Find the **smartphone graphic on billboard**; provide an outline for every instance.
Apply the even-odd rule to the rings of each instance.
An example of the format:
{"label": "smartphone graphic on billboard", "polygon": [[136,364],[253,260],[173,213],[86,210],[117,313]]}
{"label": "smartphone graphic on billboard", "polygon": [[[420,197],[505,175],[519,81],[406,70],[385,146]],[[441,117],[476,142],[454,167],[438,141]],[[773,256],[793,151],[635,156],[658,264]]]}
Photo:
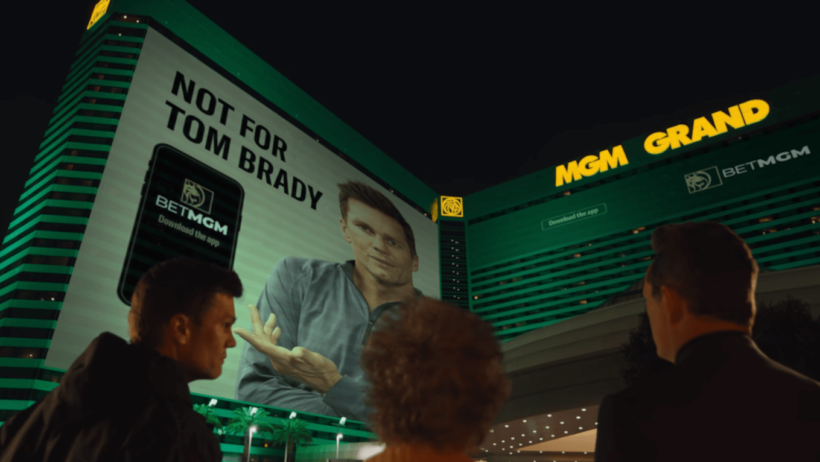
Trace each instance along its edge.
{"label": "smartphone graphic on billboard", "polygon": [[232,270],[237,238],[241,222],[241,213],[245,191],[237,181],[168,145],[162,144],[155,147],[142,191],[142,196],[118,288],[118,295],[123,302],[130,306],[131,298],[138,280],[151,266],[174,257],[197,258]]}

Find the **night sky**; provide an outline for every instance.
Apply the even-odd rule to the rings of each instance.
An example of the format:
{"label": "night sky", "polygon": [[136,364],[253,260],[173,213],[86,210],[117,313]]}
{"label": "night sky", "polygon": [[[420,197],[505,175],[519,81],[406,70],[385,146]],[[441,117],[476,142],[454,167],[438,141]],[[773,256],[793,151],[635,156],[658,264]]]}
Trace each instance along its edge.
{"label": "night sky", "polygon": [[[588,3],[531,2],[531,8],[503,3],[430,4],[385,2],[355,9],[338,1],[334,7],[304,2],[190,0],[195,7],[440,194],[462,196],[619,143],[765,94],[770,90],[820,73],[814,14],[807,10],[773,7],[716,8],[678,2],[651,7],[624,7],[623,2],[610,2],[607,8]],[[0,228],[6,229],[95,1],[4,2],[1,114],[4,165],[0,207]]]}

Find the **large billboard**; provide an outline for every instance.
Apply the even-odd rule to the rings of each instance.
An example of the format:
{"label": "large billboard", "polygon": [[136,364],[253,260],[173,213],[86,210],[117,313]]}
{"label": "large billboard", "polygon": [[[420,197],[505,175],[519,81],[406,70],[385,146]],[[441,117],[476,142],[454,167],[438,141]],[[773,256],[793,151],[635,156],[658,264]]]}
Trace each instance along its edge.
{"label": "large billboard", "polygon": [[[66,370],[96,336],[107,331],[127,338],[130,296],[139,277],[152,263],[176,256],[198,256],[234,269],[242,280],[246,295],[236,303],[237,326],[252,327],[247,304],[258,305],[263,315],[278,314],[282,347],[305,346],[335,362],[343,378],[338,387],[344,395],[323,394],[287,377],[276,376],[268,362],[237,336],[238,347],[230,349],[218,380],[191,382],[191,392],[359,420],[361,374],[358,361],[364,338],[381,310],[369,304],[367,281],[354,280],[354,269],[368,265],[411,278],[413,287],[425,295],[439,298],[438,230],[433,222],[276,112],[154,29],[148,30],[44,365]],[[385,207],[350,209],[347,223],[340,221],[339,186],[361,182]],[[389,249],[375,256],[362,246],[377,235]],[[392,206],[407,221],[410,231],[389,215]],[[411,236],[415,239],[416,259],[409,252]]]}

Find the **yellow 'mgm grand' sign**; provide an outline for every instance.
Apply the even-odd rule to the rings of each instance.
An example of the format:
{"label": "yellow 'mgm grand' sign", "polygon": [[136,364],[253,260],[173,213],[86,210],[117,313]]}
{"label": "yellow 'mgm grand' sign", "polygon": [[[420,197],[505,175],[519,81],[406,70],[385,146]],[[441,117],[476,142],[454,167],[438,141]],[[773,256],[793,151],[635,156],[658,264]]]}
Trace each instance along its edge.
{"label": "yellow 'mgm grand' sign", "polygon": [[[689,125],[682,124],[671,127],[664,131],[651,134],[644,140],[644,148],[647,154],[656,155],[698,142],[707,137],[714,137],[727,132],[729,127],[736,129],[764,120],[770,112],[769,104],[761,99],[753,100],[728,108],[728,113],[721,111],[714,112],[710,118],[705,116],[693,120],[691,131]],[[623,147],[620,145],[613,148],[611,152],[607,150],[601,151],[598,156],[593,155],[587,156],[578,161],[574,161],[556,167],[556,187],[615,168],[630,164]]]}

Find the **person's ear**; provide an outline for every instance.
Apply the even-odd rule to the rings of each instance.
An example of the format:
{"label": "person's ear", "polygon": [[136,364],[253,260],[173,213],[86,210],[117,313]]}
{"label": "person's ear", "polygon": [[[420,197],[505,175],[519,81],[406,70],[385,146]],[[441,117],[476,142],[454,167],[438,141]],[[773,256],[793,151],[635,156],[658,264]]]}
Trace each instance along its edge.
{"label": "person's ear", "polygon": [[192,326],[192,320],[187,316],[181,313],[174,314],[169,322],[168,331],[172,341],[178,345],[185,345],[190,343],[192,334],[191,330]]}
{"label": "person's ear", "polygon": [[414,255],[413,258],[413,272],[417,272],[418,270],[419,262],[418,255]]}
{"label": "person's ear", "polygon": [[668,320],[670,325],[675,325],[679,323],[683,320],[687,306],[686,302],[677,290],[668,286],[662,286],[661,289],[662,294],[661,305],[666,312]]}
{"label": "person's ear", "polygon": [[348,230],[346,222],[344,218],[340,216],[340,226],[342,234],[344,238],[348,243],[352,242],[350,237],[348,234]]}

